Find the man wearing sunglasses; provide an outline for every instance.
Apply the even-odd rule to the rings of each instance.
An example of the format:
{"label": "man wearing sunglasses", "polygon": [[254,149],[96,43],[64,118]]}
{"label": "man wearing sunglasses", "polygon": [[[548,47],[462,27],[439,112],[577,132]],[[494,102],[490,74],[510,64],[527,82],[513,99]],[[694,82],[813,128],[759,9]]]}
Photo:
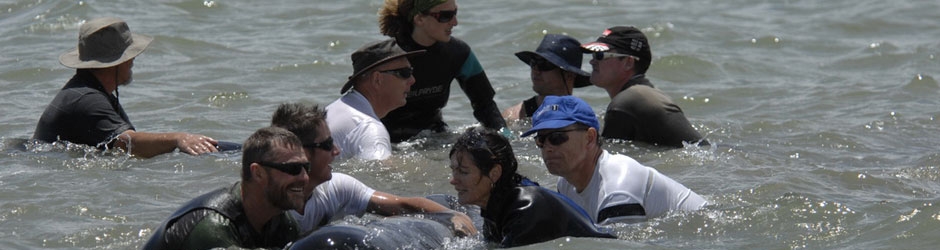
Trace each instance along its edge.
{"label": "man wearing sunglasses", "polygon": [[574,88],[578,88],[591,85],[589,81],[590,74],[581,69],[583,55],[580,50],[580,43],[575,39],[566,35],[554,34],[546,34],[535,52],[529,51],[523,51],[515,54],[520,60],[529,66],[532,88],[537,95],[503,111],[503,117],[508,121],[530,118],[546,96],[551,95],[571,95]]}
{"label": "man wearing sunglasses", "polygon": [[300,140],[291,132],[281,128],[267,127],[258,130],[245,141],[243,148],[241,181],[228,188],[222,188],[195,198],[172,214],[154,233],[142,249],[191,249],[236,248],[281,248],[300,237],[300,226],[286,211],[302,208],[304,203],[304,187],[308,180],[307,170],[311,168]]}
{"label": "man wearing sunglasses", "polygon": [[590,53],[593,57],[591,64],[593,68],[590,79],[595,86],[605,89],[612,100],[607,107],[604,127],[601,133],[603,137],[639,141],[656,145],[682,148],[684,142],[702,145],[708,144],[698,132],[693,128],[681,109],[665,93],[655,88],[645,76],[652,60],[649,42],[643,33],[634,27],[617,26],[607,29],[596,41],[581,45],[585,53]]}
{"label": "man wearing sunglasses", "polygon": [[602,224],[639,222],[649,218],[659,216],[671,210],[684,210],[688,211],[700,209],[706,204],[706,200],[685,186],[649,167],[643,165],[628,156],[610,153],[601,148],[602,142],[598,132],[599,123],[589,104],[574,96],[547,96],[533,117],[533,128],[522,134],[524,136],[535,134],[536,145],[540,148],[543,160],[549,172],[560,177],[557,186],[558,191],[585,209],[594,221]]}
{"label": "man wearing sunglasses", "polygon": [[343,96],[326,107],[327,112],[331,114],[326,121],[332,129],[332,134],[341,150],[340,158],[358,158],[366,160],[384,160],[391,155],[390,137],[387,129],[380,120],[393,110],[405,105],[409,90],[415,81],[408,57],[423,54],[424,50],[405,52],[398,46],[396,40],[388,40],[366,44],[351,55],[353,66],[353,73],[341,89]]}
{"label": "man wearing sunglasses", "polygon": [[434,213],[448,219],[457,235],[471,235],[477,233],[469,216],[451,210],[433,201],[420,197],[403,197],[375,190],[349,175],[331,172],[331,163],[340,152],[333,145],[334,141],[327,121],[330,115],[315,106],[291,103],[281,105],[272,117],[272,126],[281,127],[293,132],[301,139],[307,158],[312,162],[308,173],[309,181],[304,188],[305,202],[301,209],[291,212],[292,216],[298,220],[305,235],[335,220],[341,219],[347,215],[361,216],[367,212],[388,216],[409,213]]}

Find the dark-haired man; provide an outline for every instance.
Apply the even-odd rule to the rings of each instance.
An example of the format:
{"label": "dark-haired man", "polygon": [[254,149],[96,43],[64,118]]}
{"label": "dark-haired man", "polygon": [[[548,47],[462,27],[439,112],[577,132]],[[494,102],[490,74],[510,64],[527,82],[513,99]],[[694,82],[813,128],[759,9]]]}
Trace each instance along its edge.
{"label": "dark-haired man", "polygon": [[680,108],[664,93],[653,86],[645,76],[652,59],[649,42],[644,34],[634,27],[617,26],[608,29],[595,41],[581,45],[585,54],[590,52],[593,56],[591,63],[593,69],[590,79],[595,86],[605,89],[611,99],[606,111],[605,122],[601,135],[606,138],[631,140],[669,147],[683,147],[683,142],[692,143],[708,144],[691,125]]}
{"label": "dark-haired man", "polygon": [[302,208],[304,203],[304,187],[308,180],[307,172],[311,165],[304,152],[302,143],[292,132],[276,127],[266,127],[255,132],[244,142],[242,161],[241,181],[228,188],[222,188],[195,198],[175,212],[157,229],[143,249],[203,249],[226,248],[283,248],[300,237],[300,226],[286,211]]}

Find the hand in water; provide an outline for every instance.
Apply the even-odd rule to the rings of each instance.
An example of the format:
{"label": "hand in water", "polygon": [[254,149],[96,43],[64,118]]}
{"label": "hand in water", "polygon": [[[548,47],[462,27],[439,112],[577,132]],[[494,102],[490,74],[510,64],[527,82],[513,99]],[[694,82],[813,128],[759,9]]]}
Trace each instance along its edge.
{"label": "hand in water", "polygon": [[452,224],[453,223],[455,234],[460,237],[469,236],[477,234],[477,230],[473,224],[472,220],[466,215],[462,213],[454,211],[453,214],[454,215],[451,219]]}
{"label": "hand in water", "polygon": [[214,139],[206,136],[194,134],[184,134],[177,139],[177,147],[182,152],[193,155],[205,154],[206,153],[216,152],[219,150],[214,146],[219,143]]}

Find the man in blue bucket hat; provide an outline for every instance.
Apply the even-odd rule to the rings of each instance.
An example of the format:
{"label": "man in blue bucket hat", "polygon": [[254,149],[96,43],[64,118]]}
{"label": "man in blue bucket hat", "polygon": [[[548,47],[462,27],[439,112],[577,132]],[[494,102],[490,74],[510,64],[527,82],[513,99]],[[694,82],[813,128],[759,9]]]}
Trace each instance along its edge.
{"label": "man in blue bucket hat", "polygon": [[578,88],[591,85],[589,79],[590,73],[581,69],[583,55],[580,46],[580,42],[569,36],[557,34],[546,34],[535,51],[523,51],[515,54],[521,61],[529,65],[532,88],[537,95],[523,101],[503,111],[503,117],[508,121],[530,118],[546,96],[551,95],[571,95],[574,88]]}
{"label": "man in blue bucket hat", "polygon": [[628,156],[610,153],[603,149],[598,131],[599,123],[590,105],[581,99],[570,96],[547,96],[533,117],[533,128],[522,134],[523,137],[535,134],[535,142],[541,153],[547,169],[552,174],[560,177],[557,186],[558,192],[568,197],[587,211],[593,220],[602,224],[639,222],[649,218],[659,216],[671,210],[683,210],[688,211],[700,209],[707,203],[705,199],[680,183],[660,173],[654,169],[643,165]]}

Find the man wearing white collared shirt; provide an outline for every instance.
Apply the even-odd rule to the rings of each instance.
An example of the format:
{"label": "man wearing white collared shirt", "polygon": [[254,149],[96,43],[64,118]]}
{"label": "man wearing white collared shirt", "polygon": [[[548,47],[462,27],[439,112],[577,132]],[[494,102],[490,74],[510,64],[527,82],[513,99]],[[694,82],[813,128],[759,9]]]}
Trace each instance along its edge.
{"label": "man wearing white collared shirt", "polygon": [[380,120],[392,110],[405,105],[408,92],[415,81],[407,56],[424,53],[424,50],[405,52],[392,40],[383,41],[367,44],[352,54],[354,71],[340,91],[345,95],[327,106],[327,123],[332,130],[331,134],[335,142],[341,149],[340,159],[357,158],[367,160],[383,160],[391,156],[391,150],[389,133]]}

